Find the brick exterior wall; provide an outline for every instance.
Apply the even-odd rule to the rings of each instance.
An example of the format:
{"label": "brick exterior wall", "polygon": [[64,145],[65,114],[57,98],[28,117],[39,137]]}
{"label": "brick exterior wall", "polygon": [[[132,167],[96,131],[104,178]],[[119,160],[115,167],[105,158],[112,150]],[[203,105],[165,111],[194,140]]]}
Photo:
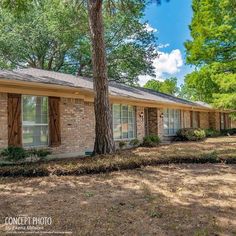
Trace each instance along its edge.
{"label": "brick exterior wall", "polygon": [[[92,151],[95,137],[95,119],[93,103],[79,99],[61,98],[60,101],[60,114],[61,136],[61,140],[62,142],[60,146],[52,148],[54,154],[63,153],[71,153],[84,154],[85,151]],[[7,105],[7,93],[0,93],[0,148],[8,147],[8,128]],[[163,120],[162,115],[164,110],[156,108],[147,108],[148,112],[148,130],[149,134],[156,134],[163,138],[164,134]],[[220,112],[200,112],[200,128],[207,128],[220,129]],[[144,107],[136,106],[136,117],[137,137],[141,142],[145,134],[145,128]],[[188,128],[191,126],[190,115],[190,111],[183,110],[185,111],[181,111],[181,123],[182,127]],[[231,128],[236,127],[236,121],[231,120]]]}
{"label": "brick exterior wall", "polygon": [[231,119],[231,128],[236,128],[236,120]]}
{"label": "brick exterior wall", "polygon": [[163,124],[163,119],[162,117],[163,111],[162,109],[154,108],[147,108],[147,134],[150,135],[157,135],[161,138],[162,138],[164,133]]}
{"label": "brick exterior wall", "polygon": [[210,127],[209,124],[209,113],[207,112],[200,112],[199,118],[200,120],[199,119],[200,128],[204,129],[208,129]]}
{"label": "brick exterior wall", "polygon": [[[144,107],[136,107],[136,119],[137,135],[137,140],[138,138],[141,142],[142,141],[144,136],[145,136],[145,128],[144,113]],[[143,114],[142,115],[142,116],[139,115]]]}
{"label": "brick exterior wall", "polygon": [[157,108],[148,108],[148,113],[147,117],[148,121],[148,135],[157,135],[158,133],[158,112]]}
{"label": "brick exterior wall", "polygon": [[190,111],[183,111],[183,128],[190,128],[191,126],[191,118]]}
{"label": "brick exterior wall", "polygon": [[7,101],[7,93],[0,93],[0,148],[3,148],[7,147],[8,143],[8,124]]}
{"label": "brick exterior wall", "polygon": [[220,113],[218,112],[209,112],[209,128],[216,129],[216,130],[220,130]]}
{"label": "brick exterior wall", "polygon": [[60,103],[60,114],[61,136],[61,146],[53,148],[53,153],[75,153],[84,154],[85,151],[92,151],[94,142],[95,134],[95,123],[94,116],[93,103],[84,102],[83,100],[77,99],[61,98]]}
{"label": "brick exterior wall", "polygon": [[158,109],[158,115],[157,113],[158,123],[158,136],[162,139],[164,135],[164,125],[163,121],[164,123],[163,111],[164,113],[163,109]]}

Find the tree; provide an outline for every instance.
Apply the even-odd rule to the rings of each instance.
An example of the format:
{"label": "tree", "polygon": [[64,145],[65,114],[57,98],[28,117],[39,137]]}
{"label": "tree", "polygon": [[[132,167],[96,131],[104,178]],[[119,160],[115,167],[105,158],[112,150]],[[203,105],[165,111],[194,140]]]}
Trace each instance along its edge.
{"label": "tree", "polygon": [[[29,66],[31,67],[57,71],[89,77],[93,75],[91,58],[92,54],[90,49],[91,43],[86,5],[80,3],[70,3],[59,0],[43,0],[30,3],[30,7],[20,15],[6,9],[0,7],[0,68],[12,68]],[[156,55],[155,44],[155,39],[152,32],[148,31],[144,23],[140,22],[145,5],[141,3],[116,5],[116,11],[111,13],[106,5],[109,2],[105,1],[104,3],[107,10],[103,11],[104,24],[106,29],[105,34],[106,51],[108,68],[108,75],[109,79],[130,84],[136,84],[140,74],[153,74],[152,61]]]}
{"label": "tree", "polygon": [[[94,104],[96,120],[96,133],[94,149],[94,154],[103,154],[110,153],[114,152],[115,148],[112,131],[111,120],[111,113],[108,94],[108,83],[107,68],[106,55],[104,35],[103,14],[102,15],[103,5],[104,5],[103,0],[87,0],[90,30],[92,45],[92,55],[93,69],[94,87],[95,95]],[[116,1],[108,1],[108,3],[113,6],[108,8],[113,12],[117,11],[116,10],[115,5]],[[19,2],[20,4],[28,0],[19,0],[15,2],[17,7]],[[125,2],[128,4],[132,1],[120,1],[121,6]],[[12,3],[10,0],[4,0],[4,2]],[[138,3],[143,1],[137,1]],[[133,2],[136,3],[136,1]]]}
{"label": "tree", "polygon": [[104,33],[102,11],[102,0],[88,0],[88,7],[90,28],[92,45],[93,72],[95,96],[94,100],[95,116],[96,121],[95,134],[94,154],[104,154],[111,153],[115,151],[115,144],[113,139],[112,124],[112,119],[111,110],[109,102],[108,79],[105,46]]}
{"label": "tree", "polygon": [[179,90],[177,84],[177,78],[172,77],[168,79],[163,80],[165,81],[160,81],[153,79],[148,81],[144,86],[146,88],[153,89],[153,90],[172,95],[176,95],[177,94]]}
{"label": "tree", "polygon": [[185,77],[185,81],[184,85],[182,85],[180,93],[180,96],[183,98],[195,101],[203,101],[208,103],[212,103],[213,101],[213,93],[215,93],[219,91],[219,87],[212,77],[212,74],[216,72],[206,66],[204,67],[203,67],[199,70],[194,71],[191,73],[186,75]]}
{"label": "tree", "polygon": [[192,40],[186,42],[185,45],[187,52],[187,61],[188,63],[196,66],[196,70],[190,74],[186,76],[185,81],[184,90],[190,93],[193,91],[192,98],[196,100],[201,100],[215,104],[217,107],[226,108],[236,108],[235,96],[236,92],[236,77],[235,73],[236,69],[236,31],[235,27],[236,23],[235,12],[236,3],[232,0],[193,0],[193,18],[190,27]]}
{"label": "tree", "polygon": [[50,1],[48,0],[44,0],[30,5],[30,9],[26,11],[19,16],[14,14],[7,9],[0,8],[0,14],[1,18],[0,25],[0,62],[2,68],[11,68],[28,66],[36,68],[59,71],[60,70],[65,61],[68,50],[72,48],[80,37],[85,33],[87,24],[85,16],[82,10],[77,11],[74,7],[64,4],[63,1],[57,0]]}

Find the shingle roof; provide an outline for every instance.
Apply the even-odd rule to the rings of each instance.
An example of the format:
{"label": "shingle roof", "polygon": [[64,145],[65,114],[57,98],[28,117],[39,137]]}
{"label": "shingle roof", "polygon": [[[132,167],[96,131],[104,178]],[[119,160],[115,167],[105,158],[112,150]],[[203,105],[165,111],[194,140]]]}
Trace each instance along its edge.
{"label": "shingle roof", "polygon": [[[13,71],[0,71],[0,83],[2,79],[16,80],[23,81],[41,83],[48,84],[52,84],[71,87],[80,88],[88,90],[93,90],[93,79],[89,78],[56,72],[43,70],[39,69],[30,68],[26,69],[22,69]],[[132,87],[127,85],[114,82],[109,82],[109,91],[111,95],[116,96],[120,96],[128,98],[132,98],[149,101],[154,101],[164,103],[192,106],[193,107],[210,108],[203,104],[199,104],[183,99],[148,89],[144,88],[136,87]]]}

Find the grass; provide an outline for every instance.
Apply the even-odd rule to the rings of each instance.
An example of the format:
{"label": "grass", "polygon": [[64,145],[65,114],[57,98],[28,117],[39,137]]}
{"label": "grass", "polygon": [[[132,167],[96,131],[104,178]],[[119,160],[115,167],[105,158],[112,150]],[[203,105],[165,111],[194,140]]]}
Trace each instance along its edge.
{"label": "grass", "polygon": [[68,159],[52,161],[44,161],[37,163],[32,163],[9,166],[0,166],[0,176],[11,176],[15,177],[22,176],[27,176],[72,175],[95,174],[122,170],[139,168],[143,166],[179,163],[219,163],[223,162],[227,164],[232,164],[236,163],[236,136],[231,137],[210,138],[202,142],[179,142],[168,145],[163,145],[153,148],[147,148],[141,147],[126,151],[121,151],[112,155],[92,157],[88,157],[73,159]]}
{"label": "grass", "polygon": [[212,164],[188,164],[174,165],[167,165],[143,167],[139,169],[93,175],[77,176],[54,176],[31,178],[0,178],[0,236],[7,233],[4,221],[6,216],[15,217],[21,215],[36,217],[43,216],[52,217],[52,225],[44,227],[44,231],[71,231],[73,235],[191,235],[195,236],[226,235],[236,235],[236,165]]}

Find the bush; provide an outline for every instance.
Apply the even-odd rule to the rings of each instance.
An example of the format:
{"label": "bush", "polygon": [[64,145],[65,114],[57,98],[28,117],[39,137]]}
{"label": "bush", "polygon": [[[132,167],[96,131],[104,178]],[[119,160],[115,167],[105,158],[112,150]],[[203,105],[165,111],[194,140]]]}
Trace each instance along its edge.
{"label": "bush", "polygon": [[140,143],[141,142],[137,139],[134,139],[130,141],[129,144],[130,145],[135,147],[139,145]]}
{"label": "bush", "polygon": [[29,155],[29,153],[24,149],[20,147],[9,147],[5,149],[1,152],[2,157],[3,156],[8,158],[7,159],[14,161],[16,161],[24,159],[28,157]]}
{"label": "bush", "polygon": [[7,158],[8,160],[13,161],[17,161],[22,160],[28,157],[34,157],[43,158],[52,153],[47,149],[31,149],[27,150],[21,147],[9,147],[5,149],[0,153],[0,155]]}
{"label": "bush", "polygon": [[225,129],[220,131],[222,135],[236,135],[236,128],[233,128],[229,129]]}
{"label": "bush", "polygon": [[221,132],[217,130],[211,129],[205,129],[206,138],[207,137],[217,137],[221,135]]}
{"label": "bush", "polygon": [[206,136],[206,135],[205,131],[201,129],[189,128],[184,128],[177,131],[177,136],[179,140],[186,141],[197,141],[204,140]]}
{"label": "bush", "polygon": [[121,149],[125,147],[127,146],[125,145],[127,145],[125,141],[120,141],[119,144],[119,148]]}
{"label": "bush", "polygon": [[30,149],[26,151],[29,153],[29,156],[34,157],[43,158],[52,153],[51,152],[51,151],[47,149],[40,149],[32,148],[34,149]]}
{"label": "bush", "polygon": [[155,147],[159,144],[161,140],[160,140],[159,136],[155,135],[150,135],[143,138],[143,146],[148,147]]}

